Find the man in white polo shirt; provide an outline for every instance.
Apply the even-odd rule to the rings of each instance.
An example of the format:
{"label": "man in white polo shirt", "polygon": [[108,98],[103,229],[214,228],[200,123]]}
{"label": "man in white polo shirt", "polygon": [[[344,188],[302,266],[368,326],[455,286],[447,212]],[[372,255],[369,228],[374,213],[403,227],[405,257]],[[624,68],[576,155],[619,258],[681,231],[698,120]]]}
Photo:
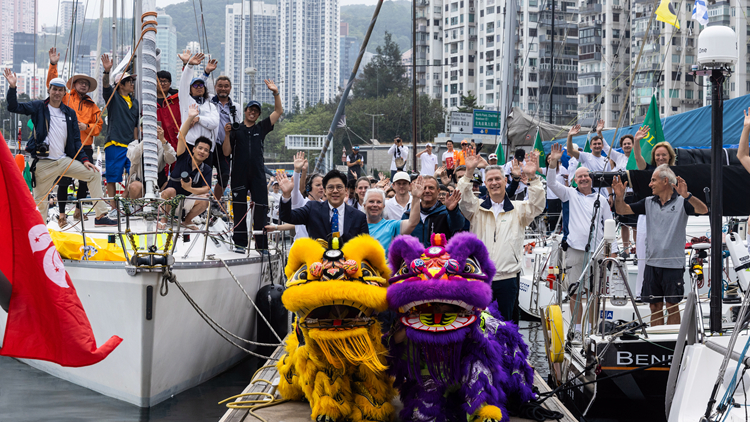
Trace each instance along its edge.
{"label": "man in white polo shirt", "polygon": [[420,160],[421,164],[420,171],[420,175],[425,176],[434,176],[436,170],[438,166],[438,159],[437,155],[433,154],[433,147],[431,143],[426,144],[426,149],[418,153],[417,156]]}
{"label": "man in white polo shirt", "polygon": [[[606,196],[595,192],[592,188],[592,181],[589,175],[589,169],[585,167],[578,168],[574,175],[578,188],[565,186],[558,183],[556,175],[557,164],[562,156],[562,146],[558,144],[553,144],[551,149],[547,177],[548,188],[564,203],[568,202],[567,225],[567,231],[566,274],[565,278],[570,298],[571,313],[576,313],[576,339],[580,337],[581,325],[581,304],[576,305],[578,291],[584,292],[591,288],[589,281],[597,269],[597,265],[589,266],[588,276],[584,278],[583,286],[579,289],[578,282],[582,274],[587,252],[593,253],[603,238],[604,221],[613,218]],[[595,223],[595,233],[590,233],[592,219]]]}
{"label": "man in white polo shirt", "polygon": [[393,188],[397,195],[387,200],[385,204],[385,218],[395,220],[400,220],[402,217],[405,211],[409,209],[412,197],[410,193],[411,187],[411,180],[409,176],[406,172],[397,172],[393,179]]}

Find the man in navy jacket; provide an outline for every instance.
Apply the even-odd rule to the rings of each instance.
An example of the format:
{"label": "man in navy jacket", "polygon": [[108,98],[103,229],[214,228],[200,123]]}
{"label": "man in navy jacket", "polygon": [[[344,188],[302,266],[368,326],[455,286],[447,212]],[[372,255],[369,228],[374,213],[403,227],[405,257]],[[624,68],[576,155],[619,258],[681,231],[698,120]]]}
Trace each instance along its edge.
{"label": "man in navy jacket", "polygon": [[295,188],[292,180],[284,173],[280,172],[277,176],[282,195],[279,213],[280,220],[284,222],[299,225],[305,225],[310,238],[330,241],[334,237],[340,237],[341,245],[359,234],[369,234],[366,214],[345,204],[347,193],[347,177],[338,170],[332,170],[323,177],[323,184],[326,194],[327,202],[309,201],[305,206],[292,210],[291,203],[291,191]]}
{"label": "man in navy jacket", "polygon": [[[47,219],[48,203],[47,196],[56,181],[64,172],[65,176],[88,182],[91,195],[95,198],[102,198],[101,175],[82,150],[77,117],[75,111],[61,102],[66,92],[66,82],[60,78],[53,78],[49,84],[49,97],[45,100],[38,100],[18,104],[16,87],[17,75],[9,69],[4,69],[4,75],[8,82],[7,107],[10,112],[31,116],[34,130],[26,148],[34,159],[32,166],[32,180],[34,197],[45,223]],[[99,226],[113,226],[118,224],[106,216],[108,209],[104,202],[98,201],[93,205],[97,216],[95,224]]]}

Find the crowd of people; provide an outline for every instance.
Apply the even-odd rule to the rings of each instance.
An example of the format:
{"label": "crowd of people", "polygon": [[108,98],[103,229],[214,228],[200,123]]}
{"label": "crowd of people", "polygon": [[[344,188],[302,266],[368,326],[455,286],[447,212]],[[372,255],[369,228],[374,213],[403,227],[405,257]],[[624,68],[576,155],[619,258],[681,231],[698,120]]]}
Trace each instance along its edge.
{"label": "crowd of people", "polygon": [[[566,254],[565,283],[571,300],[588,291],[595,264],[583,275],[589,257],[603,237],[604,219],[617,218],[622,225],[622,246],[612,252],[626,257],[637,249],[643,252],[643,289],[639,295],[657,311],[678,302],[683,293],[685,227],[688,215],[707,213],[707,206],[689,192],[686,183],[669,168],[675,164],[675,150],[666,142],[655,144],[649,162],[641,156],[640,142],[649,132],[648,126],[618,140],[622,150],[612,149],[602,134],[603,122],[599,122],[596,135],[591,138],[591,152],[580,151],[571,139],[580,132],[580,126],[571,127],[566,141],[567,165],[563,165],[563,144],[554,144],[541,163],[538,153],[518,149],[507,163],[498,163],[497,155],[479,156],[480,145],[463,139],[458,150],[449,139],[441,156],[435,153],[433,144],[413,153],[398,135],[389,149],[391,174],[365,175],[365,158],[355,145],[341,156],[347,171],[308,174],[308,161],[303,152],[296,153],[292,177],[281,171],[269,180],[263,159],[264,141],[283,112],[278,88],[271,79],[264,82],[275,98],[274,111],[261,120],[261,103],[252,100],[240,112],[231,99],[232,82],[227,76],[211,77],[219,63],[207,59],[203,72],[196,76],[195,69],[206,57],[186,51],[178,56],[184,64],[179,90],[173,89],[171,73],[158,71],[157,114],[158,126],[159,192],[164,200],[185,195],[183,224],[194,229],[192,219],[206,210],[208,197],[221,201],[228,188],[233,207],[233,242],[241,251],[249,246],[248,219],[255,231],[295,230],[295,239],[306,237],[343,243],[360,234],[370,233],[387,251],[395,235],[412,235],[428,248],[432,234],[443,233],[449,239],[460,231],[470,231],[486,244],[497,271],[491,286],[504,319],[518,320],[518,295],[525,229],[546,211],[550,230],[562,230]],[[78,197],[105,198],[100,170],[93,163],[93,138],[103,130],[102,112],[88,95],[100,83],[87,75],[73,75],[67,82],[57,77],[58,54],[54,48],[50,50],[49,99],[18,104],[15,74],[6,68],[8,110],[30,116],[35,130],[26,147],[33,159],[34,197],[43,216],[47,216],[47,198],[59,177],[58,190],[66,199],[70,178],[79,180]],[[137,75],[124,71],[110,76],[113,63],[105,53],[101,59],[104,70],[102,85],[108,119],[104,150],[106,158],[106,198],[114,197],[116,183],[127,183],[124,197],[137,198],[145,195],[139,109],[134,90]],[[594,186],[590,172],[624,170],[632,153],[639,169],[654,170],[650,186],[654,195],[636,202],[632,188],[616,178],[611,187]],[[117,225],[107,212],[115,203],[95,201],[96,226]],[[750,122],[747,116],[738,157],[750,172],[750,150],[747,146]],[[403,171],[411,153],[420,159],[419,171]],[[266,234],[255,235],[255,249],[268,249]],[[68,223],[63,203],[58,223],[62,228]],[[248,217],[248,194],[257,210]],[[75,210],[74,219],[87,219],[81,210]],[[663,323],[663,318],[652,318],[652,324]],[[580,311],[576,317],[580,332]]]}

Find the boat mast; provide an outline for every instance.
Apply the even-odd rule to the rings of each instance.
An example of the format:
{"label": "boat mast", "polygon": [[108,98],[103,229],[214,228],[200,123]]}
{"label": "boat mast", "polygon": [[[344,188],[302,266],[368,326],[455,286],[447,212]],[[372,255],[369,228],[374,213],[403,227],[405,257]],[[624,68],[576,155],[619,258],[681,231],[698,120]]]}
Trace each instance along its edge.
{"label": "boat mast", "polygon": [[549,123],[553,125],[553,88],[555,71],[554,70],[554,54],[555,32],[555,7],[556,3],[555,0],[552,0],[551,32],[551,39],[550,62],[550,76],[549,99]]}
{"label": "boat mast", "polygon": [[344,112],[346,101],[352,86],[355,81],[361,61],[366,51],[367,46],[381,8],[384,0],[378,0],[373,16],[363,40],[358,57],[354,65],[348,82],[344,90],[327,135],[327,138],[319,155],[315,165],[314,172],[322,172],[322,166],[328,149],[332,140],[334,131]]}
{"label": "boat mast", "polygon": [[418,0],[412,0],[412,102],[412,171],[417,172],[417,159],[416,155],[417,151],[417,97],[416,68],[417,52],[416,45],[417,47],[416,36],[416,4]]}
{"label": "boat mast", "polygon": [[[496,143],[501,142],[504,137],[507,139],[507,119],[512,105],[513,93],[514,67],[517,61],[513,53],[515,49],[517,22],[516,18],[517,10],[517,1],[507,1],[505,5],[504,28],[503,38],[506,42],[503,46],[503,66],[501,77],[504,82],[500,88],[500,95],[498,99],[501,123],[501,133],[503,134],[498,142],[496,135]],[[503,165],[506,163],[499,163]]]}
{"label": "boat mast", "polygon": [[[158,187],[157,180],[159,168],[158,163],[157,120],[156,112],[157,98],[157,86],[156,33],[157,19],[155,8],[155,0],[145,0],[141,2],[136,0],[134,23],[136,18],[140,16],[143,30],[140,52],[136,50],[137,79],[140,83],[141,88],[140,95],[140,103],[142,108],[143,158],[143,167],[145,186],[145,198],[156,198],[156,191]],[[143,9],[146,13],[141,13]]]}
{"label": "boat mast", "polygon": [[[102,43],[104,10],[105,0],[100,0],[100,10],[97,37],[97,44],[95,60],[96,64],[94,71],[94,76],[93,76],[96,81],[99,81],[100,73],[100,69],[99,62],[101,54]],[[99,85],[92,96],[92,98],[97,98],[96,92],[100,89],[99,88]]]}
{"label": "boat mast", "polygon": [[116,26],[117,20],[117,0],[112,0],[112,26],[111,45],[112,63],[117,63],[116,41],[117,37],[117,24]]}

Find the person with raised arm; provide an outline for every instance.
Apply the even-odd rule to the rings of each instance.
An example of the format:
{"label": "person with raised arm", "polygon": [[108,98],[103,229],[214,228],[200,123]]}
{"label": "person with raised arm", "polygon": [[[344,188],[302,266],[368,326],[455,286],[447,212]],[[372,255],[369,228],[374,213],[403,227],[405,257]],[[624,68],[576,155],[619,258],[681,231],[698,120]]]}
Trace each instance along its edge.
{"label": "person with raised arm", "polygon": [[470,222],[470,229],[487,247],[490,258],[494,263],[497,271],[492,283],[493,299],[497,301],[498,307],[505,320],[518,322],[519,314],[517,307],[522,259],[518,258],[521,253],[526,227],[545,209],[545,191],[540,178],[536,175],[539,160],[537,152],[529,153],[522,171],[527,180],[529,200],[512,201],[506,192],[507,180],[503,166],[491,165],[485,168],[485,184],[489,195],[484,201],[472,195],[472,181],[469,177],[483,160],[471,149],[465,156],[467,172],[458,182],[457,189],[461,194],[459,205],[460,211]]}
{"label": "person with raised arm", "polygon": [[448,241],[454,234],[463,230],[466,221],[458,206],[462,194],[457,190],[447,197],[445,204],[441,203],[438,199],[439,191],[439,185],[437,180],[432,176],[423,176],[423,192],[420,207],[415,209],[411,208],[406,210],[401,219],[408,220],[411,218],[411,213],[420,213],[420,219],[417,226],[412,232],[412,236],[416,237],[425,247],[431,246],[431,238],[432,234],[439,233],[444,233]]}
{"label": "person with raised arm", "polygon": [[206,210],[209,204],[208,200],[197,200],[193,198],[208,198],[210,187],[212,171],[212,167],[204,162],[210,157],[211,140],[205,137],[196,138],[192,152],[192,156],[188,149],[185,137],[193,125],[193,120],[200,115],[200,107],[196,104],[191,104],[188,108],[188,114],[184,120],[179,135],[179,143],[176,151],[177,159],[168,181],[167,187],[161,194],[162,199],[171,199],[178,195],[183,195],[189,199],[184,200],[183,209],[187,213],[182,223],[185,227],[195,230],[199,228],[192,223],[192,219]]}
{"label": "person with raised arm", "polygon": [[420,174],[424,176],[435,176],[435,172],[438,167],[438,158],[436,154],[433,154],[433,147],[431,143],[428,143],[423,151],[417,153],[417,156],[420,160]]}
{"label": "person with raised arm", "polygon": [[[418,224],[420,219],[419,213],[412,213],[408,220],[390,220],[383,218],[386,198],[385,192],[379,188],[372,188],[367,191],[364,197],[364,207],[367,218],[369,232],[383,247],[387,256],[391,241],[398,235],[404,235],[411,234]],[[419,207],[424,188],[423,180],[420,175],[412,184],[412,192],[411,208],[415,209]]]}
{"label": "person with raised arm", "polygon": [[[547,180],[548,186],[563,203],[568,203],[567,235],[564,239],[568,246],[566,253],[566,267],[565,286],[571,299],[570,303],[571,313],[575,314],[576,328],[574,332],[574,341],[581,341],[581,319],[582,303],[577,303],[578,291],[585,293],[592,288],[591,280],[597,269],[596,258],[587,273],[583,275],[583,269],[586,265],[585,260],[587,253],[593,253],[603,238],[604,226],[604,221],[613,218],[612,213],[608,205],[607,197],[592,189],[592,181],[587,167],[579,167],[573,175],[578,188],[562,185],[557,182],[556,173],[557,162],[562,158],[562,145],[555,143],[551,148]],[[594,227],[594,232],[590,233],[593,221]],[[579,280],[584,282],[579,287]]]}
{"label": "person with raised arm", "polygon": [[680,324],[680,313],[674,308],[682,299],[684,294],[685,244],[688,215],[708,214],[708,208],[704,203],[689,192],[685,180],[676,176],[667,163],[659,165],[654,171],[649,184],[653,195],[632,204],[626,204],[624,198],[627,182],[623,185],[618,176],[614,178],[612,186],[616,197],[616,209],[619,214],[626,215],[632,214],[645,215],[648,228],[646,242],[643,288],[640,294],[642,300],[650,304],[652,326],[664,324],[663,308],[665,301],[669,310],[666,324]]}
{"label": "person with raised arm", "polygon": [[200,64],[206,56],[202,52],[189,58],[186,66],[184,67],[180,82],[180,87],[178,94],[182,119],[187,117],[189,105],[199,105],[200,114],[195,118],[185,138],[188,148],[192,149],[197,138],[204,137],[212,142],[211,154],[205,162],[211,166],[213,159],[213,153],[218,135],[220,119],[218,109],[210,100],[209,91],[206,80],[212,71],[219,65],[215,59],[207,61],[202,75],[194,77],[194,67]]}
{"label": "person with raised arm", "polygon": [[[102,198],[101,175],[85,154],[80,153],[81,148],[80,129],[75,111],[61,102],[66,92],[66,82],[60,78],[54,78],[49,83],[49,97],[44,100],[37,100],[19,104],[17,97],[17,75],[10,69],[4,69],[4,75],[8,83],[8,90],[6,97],[8,112],[31,116],[34,129],[25,149],[30,153],[33,159],[31,168],[34,199],[46,225],[49,204],[48,195],[57,179],[63,175],[87,182],[90,186],[91,195],[95,198]],[[107,217],[107,205],[102,201],[95,201],[94,206],[96,215],[95,226],[116,226],[117,222]]]}
{"label": "person with raised arm", "polygon": [[114,80],[118,92],[110,84],[110,72],[114,64],[107,54],[102,54],[101,59],[104,70],[102,80],[103,88],[102,92],[105,103],[109,102],[107,108],[108,131],[104,146],[106,167],[107,197],[114,197],[116,192],[116,183],[123,183],[123,172],[129,172],[130,162],[127,157],[127,147],[137,136],[140,114],[139,104],[134,94],[135,90],[135,81],[136,75],[132,75],[125,71],[115,76]]}
{"label": "person with raised arm", "polygon": [[328,172],[323,179],[327,198],[325,202],[309,201],[302,207],[297,209],[291,209],[291,194],[296,187],[294,182],[282,172],[278,173],[278,179],[282,195],[279,214],[282,221],[306,227],[309,237],[326,241],[330,243],[333,238],[339,238],[339,247],[359,234],[369,234],[367,220],[365,214],[346,204],[347,188],[347,179],[346,175],[335,169]]}
{"label": "person with raised arm", "polygon": [[[229,125],[225,125],[225,142],[221,145],[225,156],[232,155],[233,165],[231,171],[231,192],[233,204],[234,231],[233,239],[240,252],[247,247],[249,242],[247,226],[247,194],[249,190],[256,208],[253,213],[253,226],[256,230],[260,230],[267,225],[268,194],[265,179],[264,146],[266,135],[273,130],[276,123],[283,113],[283,109],[279,90],[273,80],[265,79],[264,83],[274,96],[274,109],[266,119],[259,120],[261,116],[261,104],[257,101],[250,101],[243,111],[244,119],[239,128],[235,130]],[[266,235],[256,235],[255,240],[255,248],[259,250],[266,250],[268,246]],[[291,222],[285,220],[281,217],[282,221]]]}
{"label": "person with raised arm", "polygon": [[[62,103],[74,110],[78,119],[78,123],[83,149],[82,153],[85,153],[89,161],[94,161],[93,144],[94,138],[100,134],[103,123],[100,109],[88,94],[96,89],[97,83],[95,79],[83,74],[75,74],[67,82],[67,88],[71,90],[63,96]],[[49,82],[58,77],[57,65],[60,55],[53,46],[49,51],[50,64],[47,76],[47,86],[49,89]],[[68,186],[72,183],[72,178],[64,177],[58,184],[57,194],[59,199],[67,197]],[[67,225],[67,216],[65,212],[66,201],[59,201],[60,207],[59,224],[61,228]],[[87,182],[80,180],[78,188],[76,199],[86,198],[88,194]],[[77,203],[74,215],[75,220],[88,219],[81,212],[79,205]]]}

